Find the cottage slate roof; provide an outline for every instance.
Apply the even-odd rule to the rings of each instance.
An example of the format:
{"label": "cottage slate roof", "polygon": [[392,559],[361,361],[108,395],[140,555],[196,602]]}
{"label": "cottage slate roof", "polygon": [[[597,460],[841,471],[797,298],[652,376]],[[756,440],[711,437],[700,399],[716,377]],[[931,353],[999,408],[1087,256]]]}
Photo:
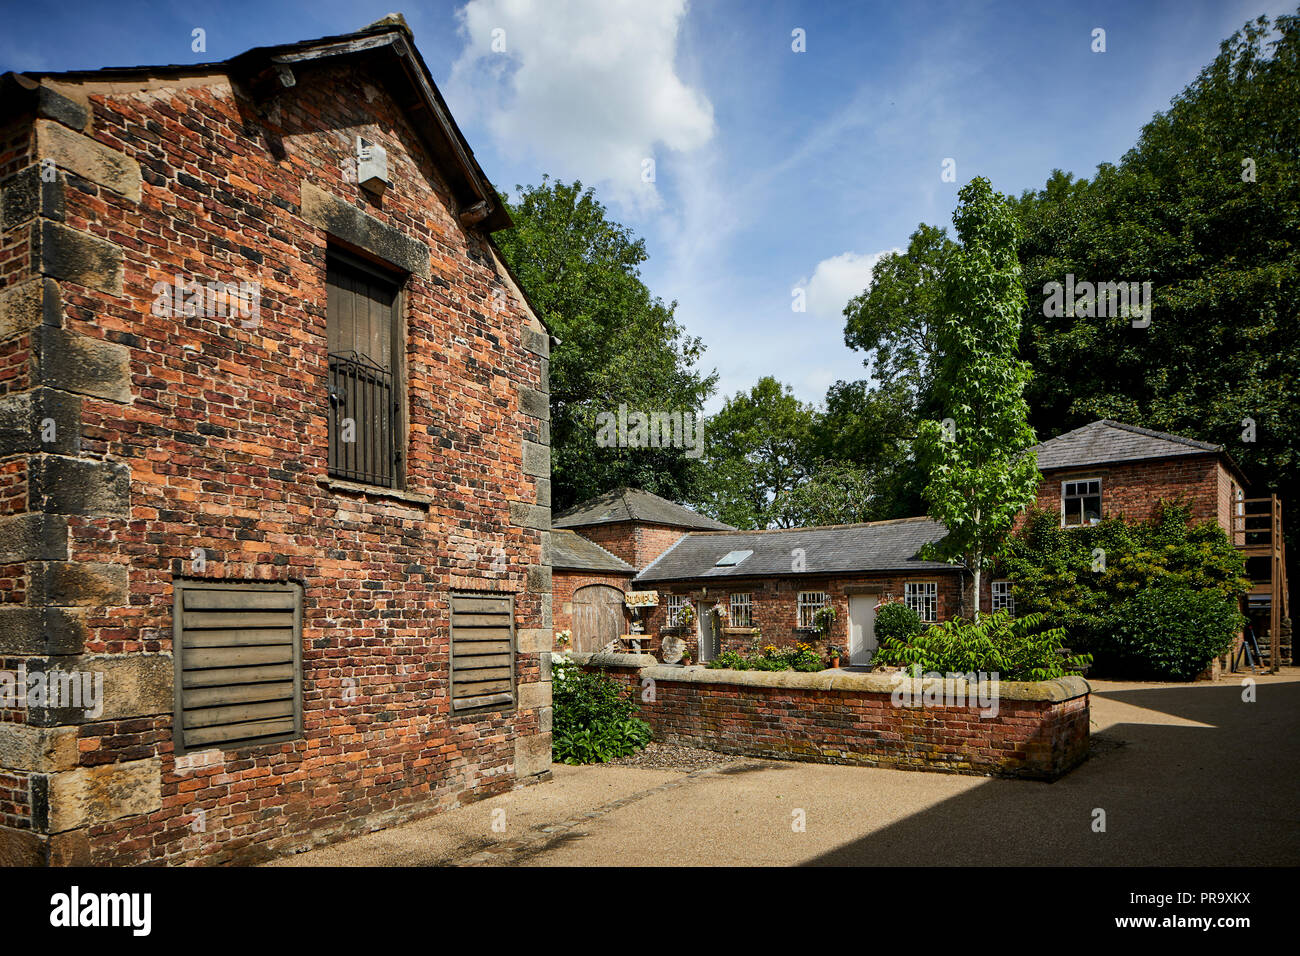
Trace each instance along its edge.
{"label": "cottage slate roof", "polygon": [[714,520],[654,494],[635,488],[620,488],[576,505],[553,517],[552,526],[558,528],[571,528],[618,522],[630,521],[664,525],[678,528],[708,530],[735,530],[732,526]]}
{"label": "cottage slate roof", "polygon": [[[637,583],[707,578],[738,578],[764,576],[810,575],[872,571],[933,571],[956,572],[959,567],[942,562],[921,560],[916,556],[924,544],[941,540],[947,531],[939,522],[923,517],[859,524],[762,531],[696,532],[688,534],[636,576]],[[735,550],[752,550],[753,554],[733,566],[716,567],[717,560]],[[804,570],[794,571],[792,553],[796,548],[804,551]]]}
{"label": "cottage slate roof", "polygon": [[1093,422],[1035,446],[1039,470],[1129,461],[1224,452],[1223,446],[1207,443],[1104,419]]}
{"label": "cottage slate roof", "polygon": [[560,569],[635,574],[635,567],[591,541],[575,532],[566,530],[554,530],[551,535],[552,555],[552,567]]}

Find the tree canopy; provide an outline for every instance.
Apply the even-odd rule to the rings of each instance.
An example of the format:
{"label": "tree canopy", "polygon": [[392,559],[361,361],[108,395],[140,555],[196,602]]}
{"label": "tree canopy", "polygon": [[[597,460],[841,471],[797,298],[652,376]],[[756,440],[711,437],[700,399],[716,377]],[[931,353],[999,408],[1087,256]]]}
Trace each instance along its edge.
{"label": "tree canopy", "polygon": [[596,440],[600,413],[616,414],[621,403],[640,412],[688,412],[697,417],[716,386],[716,375],[699,367],[704,348],[699,338],[689,336],[673,316],[676,306],[653,295],[641,279],[640,267],[647,257],[644,241],[608,217],[605,207],[579,181],[568,184],[543,178],[541,185],[515,188],[520,195],[508,205],[516,227],[496,236],[504,255],[561,343],[551,351],[550,382],[552,457],[552,505],[558,510],[619,486],[636,486],[673,500],[690,500],[699,477],[699,461],[682,448],[602,447]]}

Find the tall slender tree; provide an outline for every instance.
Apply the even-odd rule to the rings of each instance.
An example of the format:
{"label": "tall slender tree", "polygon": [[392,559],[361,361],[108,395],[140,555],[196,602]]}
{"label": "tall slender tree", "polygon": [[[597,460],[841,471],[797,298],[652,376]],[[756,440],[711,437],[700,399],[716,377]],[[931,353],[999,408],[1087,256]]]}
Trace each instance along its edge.
{"label": "tall slender tree", "polygon": [[922,421],[916,446],[929,478],[923,494],[931,516],[946,526],[949,534],[926,554],[963,562],[971,577],[973,615],[978,618],[981,575],[1003,548],[1017,515],[1033,501],[1040,479],[1035,458],[1026,451],[1036,442],[1023,392],[1030,378],[1029,365],[1016,356],[1025,298],[1017,255],[1019,225],[1012,203],[981,177],[963,186],[953,219],[960,244],[944,265],[932,393],[939,408],[947,411],[944,419]]}

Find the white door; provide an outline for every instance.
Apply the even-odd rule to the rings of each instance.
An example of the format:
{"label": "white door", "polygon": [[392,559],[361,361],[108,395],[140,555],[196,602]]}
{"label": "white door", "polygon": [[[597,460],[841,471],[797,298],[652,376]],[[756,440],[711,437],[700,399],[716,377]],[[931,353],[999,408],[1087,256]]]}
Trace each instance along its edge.
{"label": "white door", "polygon": [[698,601],[696,605],[697,634],[699,650],[698,663],[703,663],[713,660],[720,651],[720,641],[710,603],[705,601]]}
{"label": "white door", "polygon": [[877,645],[874,629],[874,609],[879,597],[874,594],[849,595],[849,664],[856,666],[864,666],[870,663]]}

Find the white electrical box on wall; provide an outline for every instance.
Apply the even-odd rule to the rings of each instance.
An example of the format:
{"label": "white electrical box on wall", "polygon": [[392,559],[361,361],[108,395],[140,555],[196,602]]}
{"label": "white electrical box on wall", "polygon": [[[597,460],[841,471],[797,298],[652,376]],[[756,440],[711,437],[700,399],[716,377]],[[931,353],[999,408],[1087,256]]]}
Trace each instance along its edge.
{"label": "white electrical box on wall", "polygon": [[389,178],[386,152],[382,146],[357,137],[357,181],[360,186],[370,192],[381,195],[390,184]]}

